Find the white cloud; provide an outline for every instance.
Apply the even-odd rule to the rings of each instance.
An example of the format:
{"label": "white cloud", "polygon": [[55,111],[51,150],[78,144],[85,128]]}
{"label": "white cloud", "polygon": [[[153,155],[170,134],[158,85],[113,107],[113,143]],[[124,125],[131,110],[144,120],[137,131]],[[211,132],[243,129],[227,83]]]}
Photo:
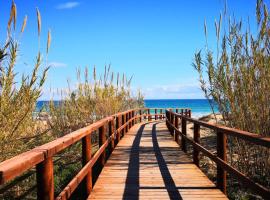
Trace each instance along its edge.
{"label": "white cloud", "polygon": [[59,4],[60,5],[56,6],[56,9],[62,10],[65,9],[71,9],[79,6],[80,4],[80,3],[76,1],[73,1],[69,2],[65,2],[67,3]]}
{"label": "white cloud", "polygon": [[66,67],[67,65],[67,64],[59,62],[52,62],[48,64],[50,65],[48,66],[55,67]]}
{"label": "white cloud", "polygon": [[200,89],[199,84],[180,84],[176,85],[158,85],[151,87],[146,88],[142,88],[142,92],[145,98],[148,99],[197,99],[204,98],[204,96],[201,90]]}

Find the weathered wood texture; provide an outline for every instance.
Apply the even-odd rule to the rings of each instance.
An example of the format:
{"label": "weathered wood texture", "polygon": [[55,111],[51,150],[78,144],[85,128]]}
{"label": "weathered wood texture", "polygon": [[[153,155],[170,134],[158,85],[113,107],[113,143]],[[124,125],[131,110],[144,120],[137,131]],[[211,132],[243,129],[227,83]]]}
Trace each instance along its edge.
{"label": "weathered wood texture", "polygon": [[173,137],[169,133],[164,122],[151,122],[153,123],[138,124],[133,127],[118,144],[103,169],[88,199],[177,199],[228,199],[203,173],[186,155],[183,151],[180,150],[179,145],[175,142]]}

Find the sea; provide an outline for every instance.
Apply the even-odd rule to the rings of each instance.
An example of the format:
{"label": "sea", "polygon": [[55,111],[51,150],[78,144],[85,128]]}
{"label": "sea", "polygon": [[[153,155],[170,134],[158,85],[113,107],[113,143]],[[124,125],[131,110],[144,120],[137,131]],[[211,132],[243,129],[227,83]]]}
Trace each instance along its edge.
{"label": "sea", "polygon": [[[207,99],[158,99],[150,100],[152,99],[143,100],[145,101],[145,107],[152,108],[187,108],[191,109],[193,118],[199,118],[203,116],[211,114],[212,112],[210,105]],[[218,111],[218,108],[216,104],[214,104],[214,110],[217,114]]]}
{"label": "sea", "polygon": [[[145,105],[145,107],[152,108],[190,108],[192,112],[192,117],[195,118],[199,118],[206,115],[211,114],[212,112],[211,108],[207,99],[146,99],[145,101],[144,99]],[[49,101],[38,101],[37,103],[36,110],[37,112],[41,110],[44,105],[48,105]],[[214,110],[217,114],[218,110],[218,109],[217,105],[214,105]],[[59,103],[56,100],[55,104]]]}

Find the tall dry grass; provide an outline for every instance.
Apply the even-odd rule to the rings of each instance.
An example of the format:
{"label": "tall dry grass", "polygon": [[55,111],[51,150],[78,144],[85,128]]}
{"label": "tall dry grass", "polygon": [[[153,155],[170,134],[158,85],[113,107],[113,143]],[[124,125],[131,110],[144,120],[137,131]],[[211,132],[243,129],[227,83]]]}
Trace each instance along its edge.
{"label": "tall dry grass", "polygon": [[[33,69],[29,75],[18,74],[15,67],[18,56],[19,45],[22,34],[27,27],[27,16],[25,16],[19,34],[16,28],[17,14],[17,10],[16,5],[13,0],[11,8],[10,15],[7,25],[7,37],[3,43],[4,44],[0,49],[0,162],[41,144],[55,139],[104,117],[127,109],[140,107],[144,106],[143,97],[140,92],[133,94],[131,90],[131,78],[129,79],[124,75],[115,74],[111,71],[109,66],[97,77],[95,67],[91,76],[89,76],[87,67],[83,73],[79,70],[77,72],[77,85],[73,86],[69,85],[67,92],[63,93],[62,98],[57,104],[52,100],[48,109],[46,122],[37,120],[33,114],[36,108],[36,104],[42,93],[42,88],[46,80],[48,55],[51,43],[51,31],[49,30],[47,36],[46,55],[44,63],[40,50],[37,53]],[[81,167],[81,144],[75,144],[70,148],[60,153],[54,157],[55,189],[56,195],[62,190]],[[36,199],[35,186],[35,172],[31,170],[12,182],[0,187],[0,199]],[[41,19],[41,15],[38,9],[36,9],[37,23],[38,49],[40,49]],[[21,76],[21,81],[16,83],[15,78]],[[93,138],[94,143],[99,138]]]}
{"label": "tall dry grass", "polygon": [[[203,91],[211,106],[216,102],[226,125],[265,136],[270,136],[270,25],[268,10],[266,3],[262,0],[257,0],[256,11],[257,25],[257,29],[254,35],[250,29],[250,23],[244,24],[242,20],[238,20],[233,17],[228,16],[226,7],[223,14],[221,13],[218,21],[215,21],[216,39],[216,49],[213,50],[209,48],[207,37],[207,29],[206,22],[204,29],[206,40],[205,50],[196,52],[193,65],[199,75],[199,79],[202,91]],[[266,186],[270,187],[270,154],[269,149],[264,148],[239,140],[229,137],[230,154],[229,159],[232,165],[258,182]]]}
{"label": "tall dry grass", "polygon": [[129,80],[124,74],[120,77],[119,72],[115,78],[114,72],[110,72],[110,65],[105,67],[104,72],[97,79],[96,69],[94,66],[92,75],[89,76],[89,69],[86,67],[83,74],[79,68],[77,71],[77,83],[75,88],[72,88],[69,83],[66,91],[61,90],[62,100],[57,104],[52,100],[50,104],[50,117],[49,123],[53,131],[59,136],[64,135],[79,128],[83,127],[105,117],[121,111],[124,111],[129,109],[143,107],[144,105],[143,97],[139,90],[136,94],[132,94],[131,87],[131,77]]}
{"label": "tall dry grass", "polygon": [[[131,78],[128,79],[123,73],[120,79],[120,74],[114,75],[114,73],[110,71],[110,66],[105,67],[104,72],[99,75],[97,75],[95,66],[93,69],[93,73],[89,74],[89,69],[85,68],[84,72],[78,69],[77,72],[77,83],[75,88],[68,84],[67,90],[61,90],[60,93],[63,99],[56,103],[52,100],[49,107],[50,118],[47,119],[53,136],[56,137],[60,137],[71,132],[112,114],[134,108],[144,107],[143,97],[140,92],[132,94],[131,88]],[[67,151],[63,152],[56,156],[57,161],[56,168],[58,172],[55,174],[56,186],[56,193],[59,193],[81,168],[81,143],[79,142],[68,149]],[[92,133],[91,137],[92,143],[92,154],[98,149],[98,143],[99,139],[97,133]],[[99,169],[95,168],[93,172],[93,177],[98,174]],[[79,200],[80,192],[75,194],[76,198]]]}
{"label": "tall dry grass", "polygon": [[[20,39],[27,25],[27,15],[24,19],[20,30],[17,31],[17,10],[16,5],[13,0],[11,7],[10,16],[7,25],[7,36],[4,41],[0,42],[2,45],[0,48],[0,161],[15,155],[23,151],[32,147],[34,143],[38,141],[34,139],[42,132],[37,128],[35,126],[35,121],[33,118],[33,112],[35,109],[36,103],[41,94],[42,88],[44,84],[49,67],[45,66],[42,61],[42,55],[40,51],[38,51],[33,68],[29,75],[21,74],[17,74],[16,69],[17,61],[20,44]],[[20,77],[20,81],[16,82],[19,75]]]}

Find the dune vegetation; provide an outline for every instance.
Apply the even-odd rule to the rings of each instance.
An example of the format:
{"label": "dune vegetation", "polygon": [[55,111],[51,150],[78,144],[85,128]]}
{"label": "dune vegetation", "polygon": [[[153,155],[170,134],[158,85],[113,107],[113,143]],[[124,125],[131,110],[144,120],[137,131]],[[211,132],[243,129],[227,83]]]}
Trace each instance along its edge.
{"label": "dune vegetation", "polygon": [[[24,31],[27,27],[27,15],[23,20],[20,29],[17,28],[17,7],[13,0],[7,25],[7,37],[1,42],[0,53],[0,162],[5,160],[37,146],[53,140],[64,135],[87,125],[106,116],[125,110],[144,106],[143,97],[140,92],[131,92],[131,78],[111,72],[110,66],[105,66],[104,73],[97,74],[95,66],[90,76],[86,67],[82,76],[81,71],[77,69],[77,84],[73,85],[68,84],[66,90],[59,88],[61,100],[56,103],[52,99],[50,103],[36,114],[36,105],[42,94],[43,87],[46,80],[46,76],[49,71],[48,58],[49,51],[51,44],[51,31],[49,30],[47,36],[46,52],[42,53],[40,49],[40,38],[42,25],[40,11],[36,8],[37,24],[37,39],[38,51],[31,71],[26,74],[21,74],[16,70],[19,65],[17,61]],[[80,157],[80,143],[63,152],[55,157],[55,192],[58,193],[68,182],[81,167]],[[27,198],[35,198],[35,176],[32,170],[13,181],[17,185],[12,188],[13,182],[0,187],[0,199],[6,199],[25,198],[27,193]],[[97,136],[93,135],[93,142]]]}
{"label": "dune vegetation", "polygon": [[[249,23],[244,24],[243,19],[239,20],[228,15],[226,5],[223,13],[221,13],[218,21],[215,21],[216,39],[216,49],[210,49],[208,43],[207,25],[205,24],[204,30],[206,41],[205,49],[200,51],[195,54],[193,66],[198,73],[201,88],[212,107],[215,101],[223,118],[223,122],[228,126],[255,133],[264,136],[269,136],[270,132],[270,51],[270,31],[269,10],[266,4],[263,0],[257,0],[256,10],[257,26],[257,32],[252,34]],[[268,149],[252,145],[239,139],[235,139],[228,137],[230,151],[228,157],[232,165],[258,182],[268,187],[270,186],[270,153]],[[234,191],[238,181],[231,181],[231,189],[228,193],[233,198],[253,199],[252,195],[244,192]]]}

